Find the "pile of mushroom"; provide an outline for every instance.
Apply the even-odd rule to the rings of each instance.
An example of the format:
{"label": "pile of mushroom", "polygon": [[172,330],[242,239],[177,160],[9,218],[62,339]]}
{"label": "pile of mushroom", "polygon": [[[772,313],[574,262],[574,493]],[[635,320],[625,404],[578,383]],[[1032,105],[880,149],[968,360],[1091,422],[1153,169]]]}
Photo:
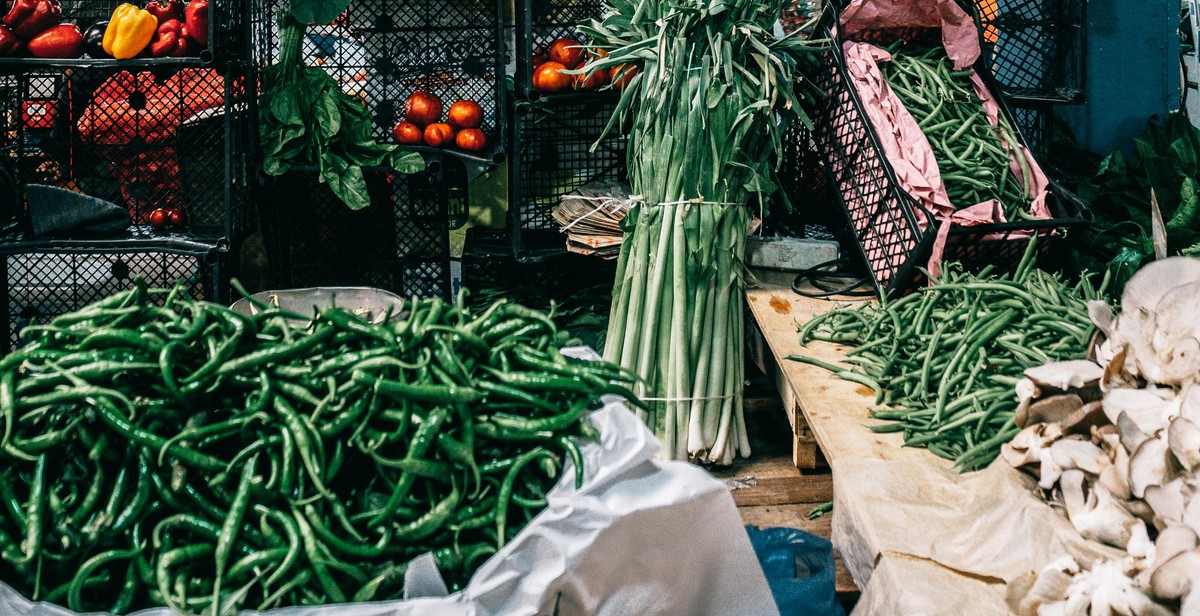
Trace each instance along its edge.
{"label": "pile of mushroom", "polygon": [[1010,588],[1010,604],[1019,615],[1173,614],[1200,615],[1200,477],[1200,313],[1200,259],[1176,257],[1150,263],[1129,281],[1122,296],[1119,317],[1104,302],[1089,303],[1089,312],[1099,332],[1093,354],[1096,359],[1054,363],[1027,370],[1016,388],[1020,401],[1015,420],[1023,430],[1003,447],[1001,455],[1008,463],[1036,475],[1041,493],[1066,515],[1080,535],[1126,551],[1127,557],[1080,564],[1068,556]]}

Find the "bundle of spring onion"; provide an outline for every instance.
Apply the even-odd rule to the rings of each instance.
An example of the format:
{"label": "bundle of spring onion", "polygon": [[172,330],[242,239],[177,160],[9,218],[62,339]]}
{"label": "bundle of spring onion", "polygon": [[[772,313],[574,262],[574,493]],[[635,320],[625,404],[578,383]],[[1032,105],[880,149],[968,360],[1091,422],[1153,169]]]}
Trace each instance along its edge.
{"label": "bundle of spring onion", "polygon": [[786,2],[782,0],[613,0],[604,18],[579,27],[608,54],[586,67],[590,71],[631,64],[642,68],[625,89],[609,128],[626,119],[630,129],[628,153],[629,178],[634,194],[642,197],[626,217],[605,356],[644,378],[643,396],[651,406],[643,417],[661,439],[667,457],[730,464],[736,451],[749,455],[742,411],[743,252],[749,221],[748,202],[772,193],[772,161],[777,159],[785,124],[800,113],[799,99],[812,91],[797,93],[792,84],[798,62],[813,63],[819,45],[794,35],[777,38],[771,32]]}
{"label": "bundle of spring onion", "polygon": [[882,73],[889,86],[917,121],[932,149],[951,204],[958,209],[993,199],[1001,202],[1007,221],[1035,218],[1029,212],[1031,171],[1024,156],[1016,156],[1021,172],[1019,177],[1011,171],[1011,147],[1018,142],[1016,132],[1003,114],[999,114],[997,127],[991,124],[980,99],[973,88],[970,70],[955,71],[952,63],[941,46],[923,47],[893,46],[891,60],[881,64]]}
{"label": "bundle of spring onion", "polygon": [[1104,282],[1096,289],[1088,276],[1073,285],[1033,266],[1033,241],[1017,270],[1005,275],[963,273],[957,264],[949,264],[931,285],[898,300],[832,311],[808,321],[799,328],[801,345],[814,339],[851,345],[845,367],[794,354],[788,358],[828,369],[841,378],[868,386],[877,392],[876,402],[886,406],[872,411],[872,417],[896,422],[871,427],[875,432],[903,432],[905,446],[924,447],[941,457],[953,460],[960,471],[980,468],[990,463],[1019,429],[1012,419],[1019,403],[1013,389],[1026,369],[1051,362],[1084,358],[1092,333],[1086,302],[1103,298]]}

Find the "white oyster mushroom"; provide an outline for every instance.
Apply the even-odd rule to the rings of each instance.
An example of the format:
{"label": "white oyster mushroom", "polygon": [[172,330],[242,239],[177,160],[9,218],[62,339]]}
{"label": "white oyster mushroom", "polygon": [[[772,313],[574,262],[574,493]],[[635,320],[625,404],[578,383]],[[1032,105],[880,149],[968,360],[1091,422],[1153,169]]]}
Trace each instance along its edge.
{"label": "white oyster mushroom", "polygon": [[1164,484],[1151,486],[1146,489],[1144,496],[1144,500],[1155,513],[1155,526],[1162,529],[1183,524],[1183,515],[1187,502],[1183,493],[1184,479],[1177,478]]}
{"label": "white oyster mushroom", "polygon": [[1135,452],[1144,442],[1150,438],[1150,435],[1142,431],[1141,429],[1128,413],[1121,412],[1118,416],[1115,422],[1121,442],[1127,452]]}
{"label": "white oyster mushroom", "polygon": [[1093,564],[1090,570],[1081,572],[1073,578],[1068,588],[1068,594],[1062,614],[1073,616],[1108,616],[1113,614],[1132,616],[1168,616],[1172,614],[1171,610],[1159,604],[1136,586],[1129,575],[1130,564],[1119,560],[1105,560]]}
{"label": "white oyster mushroom", "polygon": [[1132,497],[1129,479],[1129,457],[1125,449],[1119,445],[1111,450],[1113,456],[1110,463],[1098,476],[1097,483],[1105,487],[1114,497],[1123,501],[1127,501]]}
{"label": "white oyster mushroom", "polygon": [[1200,260],[1186,257],[1174,257],[1155,261],[1141,268],[1126,284],[1121,300],[1121,312],[1112,325],[1112,341],[1115,349],[1124,349],[1124,369],[1128,372],[1142,376],[1152,382],[1161,382],[1161,372],[1152,343],[1152,334],[1155,321],[1155,311],[1162,299],[1174,288],[1200,281]]}
{"label": "white oyster mushroom", "polygon": [[1053,392],[1048,390],[1056,390],[1062,392],[1098,385],[1103,375],[1103,367],[1091,361],[1085,360],[1072,360],[1068,361],[1053,362],[1029,368],[1024,371],[1024,377],[1031,380],[1037,387],[1037,396]]}
{"label": "white oyster mushroom", "polygon": [[1180,396],[1180,403],[1179,416],[1186,418],[1200,426],[1200,385],[1192,384],[1185,388]]}
{"label": "white oyster mushroom", "polygon": [[1043,458],[1049,459],[1048,448],[1055,441],[1062,437],[1062,429],[1054,424],[1033,424],[1023,429],[1008,442],[1001,446],[1001,455],[1012,467],[1017,468],[1029,465],[1042,463]]}
{"label": "white oyster mushroom", "polygon": [[1156,540],[1152,565],[1137,574],[1135,581],[1140,587],[1149,588],[1151,584],[1152,575],[1160,566],[1179,554],[1196,548],[1200,541],[1196,533],[1191,529],[1185,526],[1170,526],[1160,532]]}
{"label": "white oyster mushroom", "polygon": [[1124,411],[1143,433],[1152,434],[1166,426],[1169,418],[1177,414],[1180,402],[1170,389],[1151,387],[1142,389],[1120,388],[1111,389],[1104,394],[1103,405],[1105,413],[1111,423],[1118,424],[1118,417]]}
{"label": "white oyster mushroom", "polygon": [[1192,549],[1176,555],[1158,566],[1151,576],[1151,589],[1157,597],[1168,600],[1181,598],[1181,608],[1179,614],[1183,616],[1200,616],[1200,592],[1196,592],[1200,582],[1200,549]]}
{"label": "white oyster mushroom", "polygon": [[1071,556],[1065,556],[1050,563],[1044,567],[1035,575],[1031,572],[1027,575],[1035,577],[1015,606],[1010,603],[1013,610],[1018,616],[1033,616],[1039,614],[1043,605],[1062,601],[1066,598],[1069,585],[1074,575],[1080,573],[1080,567]]}
{"label": "white oyster mushroom", "polygon": [[[1086,493],[1085,476],[1081,470],[1071,469],[1063,472],[1059,483],[1069,521],[1083,537],[1096,540],[1111,546],[1128,549],[1131,539],[1140,538],[1146,534],[1143,522],[1126,511],[1102,485],[1092,485],[1090,493]],[[1134,531],[1137,526],[1143,527],[1138,531]]]}
{"label": "white oyster mushroom", "polygon": [[1091,300],[1087,302],[1087,310],[1091,321],[1102,334],[1107,337],[1111,335],[1115,315],[1111,306],[1105,302],[1100,300]]}
{"label": "white oyster mushroom", "polygon": [[1194,283],[1178,286],[1166,293],[1156,306],[1153,335],[1151,341],[1159,375],[1153,382],[1177,386],[1196,382],[1200,375],[1200,319],[1195,318],[1195,307],[1200,304],[1200,283]]}
{"label": "white oyster mushroom", "polygon": [[1192,493],[1183,509],[1181,519],[1182,523],[1196,532],[1200,534],[1200,497]]}
{"label": "white oyster mushroom", "polygon": [[1177,466],[1170,452],[1165,434],[1161,432],[1155,436],[1144,441],[1133,454],[1130,459],[1130,482],[1132,495],[1137,498],[1143,498],[1146,490],[1149,486],[1165,484],[1176,476]]}
{"label": "white oyster mushroom", "polygon": [[1200,427],[1190,420],[1184,417],[1176,417],[1169,424],[1167,434],[1168,445],[1171,452],[1183,468],[1190,473],[1194,473],[1200,465]]}
{"label": "white oyster mushroom", "polygon": [[1082,470],[1094,476],[1100,475],[1103,470],[1112,464],[1108,455],[1099,447],[1088,441],[1072,439],[1061,439],[1050,445],[1050,451],[1055,464],[1064,469],[1072,468]]}

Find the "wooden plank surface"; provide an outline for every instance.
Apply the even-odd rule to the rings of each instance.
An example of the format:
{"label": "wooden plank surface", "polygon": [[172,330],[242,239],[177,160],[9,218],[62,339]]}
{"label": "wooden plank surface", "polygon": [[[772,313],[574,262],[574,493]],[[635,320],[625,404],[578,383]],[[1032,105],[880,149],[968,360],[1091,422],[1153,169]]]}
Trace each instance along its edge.
{"label": "wooden plank surface", "polygon": [[[789,429],[795,431],[798,425],[810,430],[830,468],[835,487],[833,514],[814,521],[810,527],[823,532],[825,524],[831,524],[830,531],[847,569],[864,592],[854,614],[882,614],[898,608],[906,599],[895,594],[903,589],[928,587],[931,579],[920,579],[922,567],[910,566],[876,542],[880,530],[856,526],[865,516],[854,515],[856,511],[877,510],[879,505],[859,490],[858,474],[881,468],[949,469],[951,464],[922,449],[904,448],[900,434],[876,434],[865,427],[881,423],[868,415],[874,404],[874,393],[869,388],[839,379],[826,370],[786,359],[791,355],[805,355],[837,364],[845,360],[845,346],[814,341],[801,348],[796,327],[819,314],[862,300],[805,298],[790,291],[793,275],[757,270],[758,288],[747,290],[747,304],[768,348],[796,402],[797,414]],[[948,601],[962,599],[972,593],[977,597],[979,614],[994,613],[1004,606],[995,585],[945,568],[932,567],[938,571],[936,585]],[[763,520],[796,519],[809,505],[798,503],[787,505],[768,505],[745,507],[743,517]],[[836,540],[850,537],[853,549],[843,549]]]}
{"label": "wooden plank surface", "polygon": [[788,360],[788,355],[806,355],[837,364],[846,357],[844,346],[815,341],[802,348],[796,333],[797,325],[817,315],[860,300],[829,300],[803,297],[789,290],[793,274],[756,270],[760,287],[746,291],[750,310],[795,396],[811,431],[829,463],[833,466],[837,459],[907,461],[925,461],[940,465],[943,461],[924,450],[903,447],[900,434],[875,434],[863,426],[885,423],[871,418],[868,413],[874,402],[874,394],[869,388],[839,379],[824,369]]}

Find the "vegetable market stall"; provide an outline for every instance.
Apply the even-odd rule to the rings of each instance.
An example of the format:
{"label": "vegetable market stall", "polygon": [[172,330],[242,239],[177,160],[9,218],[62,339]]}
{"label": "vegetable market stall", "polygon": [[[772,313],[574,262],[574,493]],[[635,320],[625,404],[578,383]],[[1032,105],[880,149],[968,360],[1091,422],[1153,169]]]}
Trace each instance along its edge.
{"label": "vegetable market stall", "polygon": [[832,530],[834,545],[862,593],[855,614],[1008,614],[1005,602],[1006,584],[1066,553],[1086,558],[1109,554],[1104,547],[1083,540],[1068,522],[1035,494],[1035,484],[1000,461],[979,472],[958,475],[952,463],[924,450],[903,447],[900,434],[874,433],[865,427],[883,422],[869,417],[875,394],[866,386],[842,380],[822,368],[787,360],[789,355],[804,355],[835,364],[846,359],[846,348],[821,341],[800,346],[796,326],[855,300],[802,298],[790,290],[792,275],[757,270],[758,286],[747,291],[749,310],[765,342],[764,357],[777,365],[781,388],[795,401],[788,413],[796,435],[809,431],[832,471],[834,500]]}

